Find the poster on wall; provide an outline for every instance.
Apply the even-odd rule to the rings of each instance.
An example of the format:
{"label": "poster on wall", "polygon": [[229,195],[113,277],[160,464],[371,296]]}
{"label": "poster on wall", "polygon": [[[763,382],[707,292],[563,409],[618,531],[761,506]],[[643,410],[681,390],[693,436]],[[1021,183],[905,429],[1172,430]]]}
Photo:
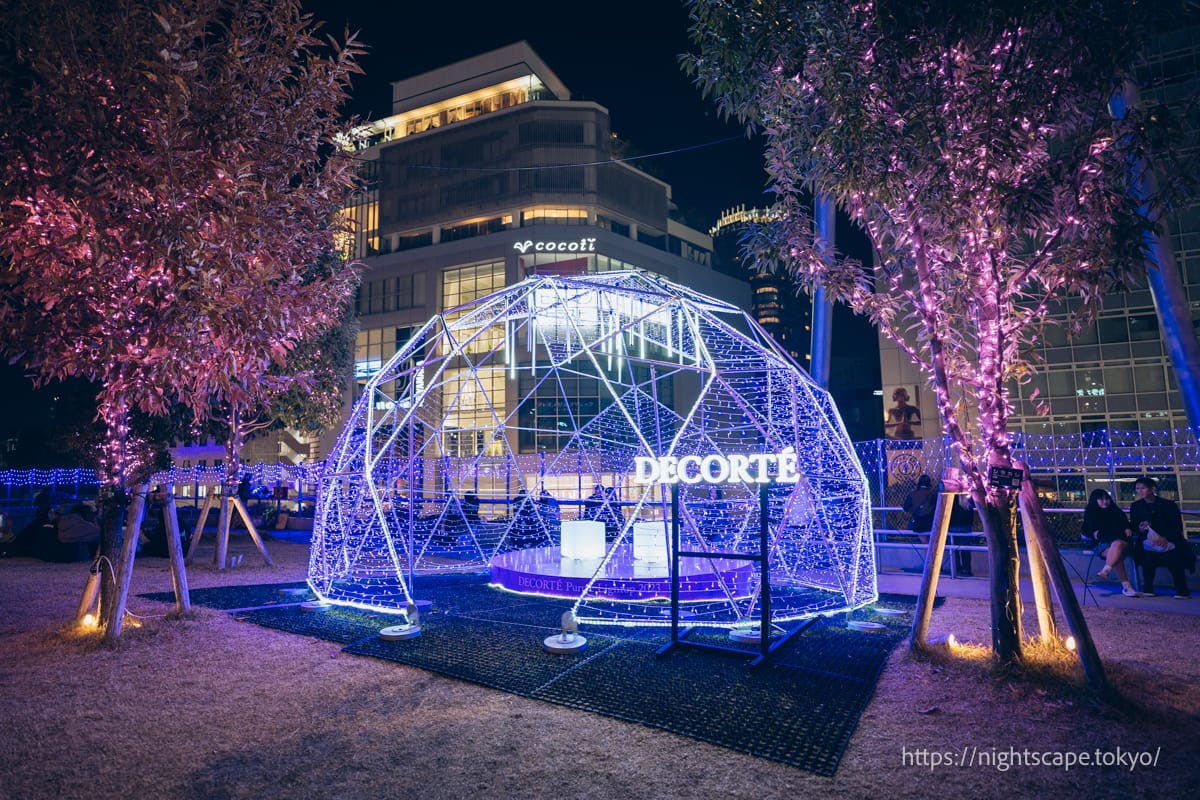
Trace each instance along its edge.
{"label": "poster on wall", "polygon": [[892,405],[886,409],[885,424],[885,438],[897,440],[913,440],[922,438],[921,427],[922,421],[919,405],[919,386],[896,386],[891,393]]}

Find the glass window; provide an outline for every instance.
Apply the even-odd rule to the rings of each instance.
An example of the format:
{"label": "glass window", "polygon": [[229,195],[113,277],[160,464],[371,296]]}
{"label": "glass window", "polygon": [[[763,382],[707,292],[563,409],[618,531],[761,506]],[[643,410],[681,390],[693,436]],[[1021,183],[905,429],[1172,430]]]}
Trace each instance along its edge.
{"label": "glass window", "polygon": [[495,292],[504,287],[504,261],[494,261],[485,263],[446,269],[443,275],[442,308],[447,310]]}
{"label": "glass window", "polygon": [[452,369],[444,371],[441,389],[443,407],[448,409],[443,426],[443,447],[447,456],[474,456],[483,453],[487,455],[502,455],[504,448],[502,440],[495,437],[499,419],[503,419],[505,412],[505,378],[503,369],[469,371],[465,369]]}
{"label": "glass window", "polygon": [[1082,345],[1095,344],[1098,340],[1097,328],[1093,325],[1085,325],[1079,333],[1071,337],[1071,341],[1073,345]]}
{"label": "glass window", "polygon": [[1114,343],[1101,345],[1101,355],[1104,360],[1113,361],[1129,360],[1130,356],[1130,347],[1128,343]]}
{"label": "glass window", "polygon": [[1159,339],[1159,323],[1155,314],[1138,314],[1129,316],[1130,341],[1147,341]]}
{"label": "glass window", "polygon": [[1111,412],[1124,412],[1136,410],[1136,395],[1130,394],[1123,394],[1121,395],[1108,395],[1107,400],[1108,410]]}
{"label": "glass window", "polygon": [[1129,338],[1126,319],[1123,315],[1114,317],[1102,317],[1097,322],[1098,337],[1101,343],[1108,343],[1127,342]]}
{"label": "glass window", "polygon": [[1143,392],[1138,395],[1139,409],[1143,412],[1149,412],[1153,414],[1164,414],[1168,407],[1167,402],[1167,396],[1165,392]]}
{"label": "glass window", "polygon": [[1134,391],[1134,384],[1132,372],[1128,367],[1106,367],[1103,372],[1103,384],[1107,394],[1113,394],[1128,393]]}
{"label": "glass window", "polygon": [[1044,330],[1044,342],[1046,347],[1065,347],[1068,343],[1068,335],[1065,326],[1057,324],[1048,323]]}
{"label": "glass window", "polygon": [[1050,397],[1062,397],[1075,396],[1076,390],[1074,376],[1073,372],[1067,370],[1051,371],[1047,374],[1048,392]]}
{"label": "glass window", "polygon": [[1164,371],[1161,365],[1135,366],[1132,371],[1134,383],[1139,392],[1160,392],[1166,389],[1166,384]]}

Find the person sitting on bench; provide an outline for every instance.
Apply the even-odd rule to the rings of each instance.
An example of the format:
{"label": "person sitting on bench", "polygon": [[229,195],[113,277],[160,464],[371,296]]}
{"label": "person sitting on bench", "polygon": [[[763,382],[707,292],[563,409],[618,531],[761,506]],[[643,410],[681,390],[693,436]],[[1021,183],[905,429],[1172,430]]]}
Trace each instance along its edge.
{"label": "person sitting on bench", "polygon": [[1133,540],[1130,526],[1126,516],[1106,490],[1097,488],[1091,494],[1083,516],[1083,535],[1098,542],[1098,553],[1103,553],[1106,563],[1097,575],[1106,580],[1113,572],[1122,585],[1122,595],[1138,598],[1142,594],[1135,590],[1130,581],[1124,565],[1124,558]]}

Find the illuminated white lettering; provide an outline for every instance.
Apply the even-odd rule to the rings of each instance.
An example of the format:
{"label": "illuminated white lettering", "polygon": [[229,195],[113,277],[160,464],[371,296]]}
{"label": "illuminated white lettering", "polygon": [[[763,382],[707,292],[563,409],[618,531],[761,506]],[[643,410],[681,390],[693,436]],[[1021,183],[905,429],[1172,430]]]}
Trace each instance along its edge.
{"label": "illuminated white lettering", "polygon": [[513,248],[523,255],[532,248],[536,252],[595,252],[595,245],[596,239],[592,237],[585,237],[577,241],[542,241],[536,242],[529,240],[514,243]]}
{"label": "illuminated white lettering", "polygon": [[749,456],[750,461],[754,464],[757,474],[754,482],[762,484],[770,481],[768,462],[774,459],[774,456],[770,454],[753,454]]}
{"label": "illuminated white lettering", "polygon": [[678,483],[678,478],[677,468],[678,458],[668,456],[659,458],[660,468],[660,482],[669,484]]}
{"label": "illuminated white lettering", "polygon": [[730,471],[730,461],[724,457],[719,455],[710,455],[705,457],[701,463],[701,474],[706,482],[714,484],[728,482]]}
{"label": "illuminated white lettering", "polygon": [[634,481],[639,484],[649,484],[657,482],[661,471],[659,467],[658,459],[645,456],[637,456],[635,459],[635,472]]}
{"label": "illuminated white lettering", "polygon": [[779,483],[796,483],[800,480],[797,468],[798,457],[794,449],[790,447],[783,450],[778,456],[778,474],[775,480]]}
{"label": "illuminated white lettering", "polygon": [[640,456],[635,458],[634,482],[640,484],[673,484],[682,483],[692,485],[700,483],[717,484],[729,483],[764,484],[773,482],[794,484],[800,481],[798,454],[791,446],[779,453],[737,454],[726,456],[720,454],[654,457]]}
{"label": "illuminated white lettering", "polygon": [[732,482],[749,483],[754,482],[748,471],[749,463],[749,458],[744,455],[736,454],[729,456],[730,480]]}
{"label": "illuminated white lettering", "polygon": [[700,470],[700,457],[692,455],[679,458],[678,467],[678,478],[680,482],[687,484],[696,484],[705,479],[704,475]]}

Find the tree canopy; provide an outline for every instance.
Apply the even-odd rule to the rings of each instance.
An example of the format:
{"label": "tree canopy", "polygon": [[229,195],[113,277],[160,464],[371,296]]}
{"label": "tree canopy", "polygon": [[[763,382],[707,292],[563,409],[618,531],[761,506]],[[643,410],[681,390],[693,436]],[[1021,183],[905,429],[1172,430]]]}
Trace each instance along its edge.
{"label": "tree canopy", "polygon": [[127,419],[132,408],[158,415],[181,403],[203,420],[213,400],[249,406],[288,386],[289,376],[272,371],[299,342],[337,323],[356,276],[346,264],[314,277],[310,266],[335,249],[337,213],[356,180],[353,161],[333,156],[329,143],[344,124],[338,116],[361,50],[350,35],[343,44],[320,38],[318,28],[294,0],[87,0],[22,4],[0,0],[0,15],[9,23],[2,38],[0,86],[4,101],[0,125],[0,259],[5,287],[0,315],[6,350],[44,378],[84,377],[98,383],[114,476],[127,470]]}
{"label": "tree canopy", "polygon": [[[1026,379],[1036,366],[1035,344],[1051,308],[1073,308],[1077,324],[1094,315],[1106,293],[1130,283],[1145,267],[1144,234],[1157,224],[1168,196],[1140,197],[1132,165],[1171,157],[1170,149],[1150,147],[1165,120],[1152,109],[1135,108],[1125,115],[1111,113],[1110,101],[1131,79],[1152,27],[1168,3],[998,0],[971,3],[943,0],[690,0],[691,35],[699,53],[684,57],[684,67],[721,110],[765,134],[768,181],[778,200],[771,217],[748,246],[760,265],[781,265],[807,287],[818,287],[872,319],[930,377],[941,419],[982,515],[993,566],[993,628],[999,656],[1006,661],[1020,652],[1016,534],[1008,487],[988,485],[988,468],[1012,463],[1008,431],[1011,383]],[[868,234],[875,252],[872,265],[833,256],[815,238],[810,204],[814,195],[830,198]]]}
{"label": "tree canopy", "polygon": [[[869,317],[933,379],[943,423],[968,467],[1007,460],[1008,385],[1027,376],[1035,365],[1032,350],[1048,311],[1073,299],[1078,321],[1094,314],[1106,292],[1131,283],[1144,265],[1141,233],[1155,220],[1141,213],[1130,175],[1131,157],[1148,152],[1154,110],[1140,109],[1120,120],[1110,115],[1109,100],[1132,74],[1154,15],[1145,3],[1064,3],[871,0],[847,3],[824,0],[757,2],[692,1],[692,35],[700,53],[685,58],[685,66],[723,111],[765,133],[767,172],[778,201],[774,223],[760,230],[751,247],[762,264],[782,264],[806,286],[818,285]],[[810,206],[813,193],[830,196],[871,237],[876,263],[823,258],[814,243]]]}

